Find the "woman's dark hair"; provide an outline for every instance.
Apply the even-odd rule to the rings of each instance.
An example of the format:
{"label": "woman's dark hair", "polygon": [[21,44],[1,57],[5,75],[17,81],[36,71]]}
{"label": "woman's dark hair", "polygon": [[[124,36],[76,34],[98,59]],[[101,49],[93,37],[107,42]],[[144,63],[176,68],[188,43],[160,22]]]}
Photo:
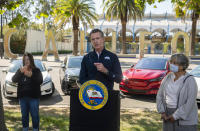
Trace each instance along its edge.
{"label": "woman's dark hair", "polygon": [[30,61],[30,65],[32,69],[36,67],[34,63],[34,60],[32,54],[26,52],[25,54],[24,52],[23,59],[23,67],[25,64],[25,58],[27,55]]}
{"label": "woman's dark hair", "polygon": [[170,59],[170,61],[175,60],[176,64],[178,64],[178,65],[183,67],[183,70],[186,70],[187,69],[189,65],[189,61],[188,57],[183,54],[179,53],[181,54],[173,54]]}

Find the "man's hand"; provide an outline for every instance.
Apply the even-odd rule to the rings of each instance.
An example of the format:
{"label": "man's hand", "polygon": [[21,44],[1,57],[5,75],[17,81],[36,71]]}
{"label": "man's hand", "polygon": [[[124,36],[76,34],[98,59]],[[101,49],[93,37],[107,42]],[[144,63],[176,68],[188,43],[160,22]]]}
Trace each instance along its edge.
{"label": "man's hand", "polygon": [[95,67],[96,65],[97,70],[105,74],[108,74],[108,69],[104,67],[105,66],[101,63],[94,63]]}

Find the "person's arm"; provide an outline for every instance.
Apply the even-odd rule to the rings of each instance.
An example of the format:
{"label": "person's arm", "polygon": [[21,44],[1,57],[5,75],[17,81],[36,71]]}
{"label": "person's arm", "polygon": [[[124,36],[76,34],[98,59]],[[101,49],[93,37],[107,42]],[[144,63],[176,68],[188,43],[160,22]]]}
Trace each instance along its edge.
{"label": "person's arm", "polygon": [[33,83],[38,83],[36,84],[41,85],[43,82],[43,77],[41,71],[38,69],[34,69],[34,71],[32,71],[31,81],[32,79]]}
{"label": "person's arm", "polygon": [[19,68],[12,78],[12,81],[16,83],[18,83],[23,74]]}
{"label": "person's arm", "polygon": [[184,120],[187,119],[188,116],[194,107],[195,107],[197,95],[198,90],[196,89],[198,89],[197,84],[194,78],[192,77],[188,78],[185,82],[185,85],[183,86],[186,86],[187,90],[186,88],[187,96],[183,96],[186,97],[187,97],[187,99],[186,103],[179,107],[178,108],[174,113],[173,115],[172,115],[175,120],[182,119]]}
{"label": "person's arm", "polygon": [[160,85],[159,89],[157,93],[156,99],[157,109],[158,113],[163,114],[161,113],[165,113],[165,107],[166,105],[164,104],[167,104],[163,102],[165,102],[164,99],[165,99],[164,96],[165,98],[164,93],[165,87],[168,82],[169,79],[172,73],[168,73],[163,79]]}
{"label": "person's arm", "polygon": [[164,98],[164,92],[163,94],[164,90],[164,84],[166,79],[163,79],[159,88],[158,93],[157,91],[156,102],[158,114],[159,113],[161,114],[166,112],[165,111],[163,100]]}
{"label": "person's arm", "polygon": [[82,84],[88,80],[88,77],[86,65],[86,62],[87,60],[85,55],[81,63],[81,67],[79,77],[79,82]]}
{"label": "person's arm", "polygon": [[107,74],[109,77],[109,79],[114,81],[118,83],[120,83],[122,79],[122,72],[121,68],[120,63],[117,56],[115,54],[113,65],[113,69],[111,72],[109,69]]}

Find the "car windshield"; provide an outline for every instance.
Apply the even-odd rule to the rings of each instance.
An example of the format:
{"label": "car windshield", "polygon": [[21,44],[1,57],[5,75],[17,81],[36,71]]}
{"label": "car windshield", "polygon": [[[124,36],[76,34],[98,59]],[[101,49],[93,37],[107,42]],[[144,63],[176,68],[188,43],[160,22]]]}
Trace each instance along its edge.
{"label": "car windshield", "polygon": [[73,58],[69,58],[67,68],[81,68],[82,57],[71,57]]}
{"label": "car windshield", "polygon": [[165,70],[166,68],[167,63],[167,59],[155,58],[144,58],[140,60],[134,67],[136,69],[146,69],[161,70]]}
{"label": "car windshield", "polygon": [[[22,60],[14,60],[9,67],[8,72],[10,72],[15,73],[18,69],[22,67]],[[46,68],[45,67],[40,60],[34,60],[34,62],[37,68],[39,68],[41,72],[46,71]]]}
{"label": "car windshield", "polygon": [[190,73],[192,75],[196,77],[200,77],[200,66],[197,66],[197,67],[193,69]]}

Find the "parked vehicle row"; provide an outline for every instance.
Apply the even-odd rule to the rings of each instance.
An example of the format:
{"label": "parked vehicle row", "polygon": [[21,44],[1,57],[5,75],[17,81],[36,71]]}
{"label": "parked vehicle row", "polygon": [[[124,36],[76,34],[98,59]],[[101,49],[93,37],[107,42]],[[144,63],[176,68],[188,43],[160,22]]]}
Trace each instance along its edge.
{"label": "parked vehicle row", "polygon": [[[169,72],[169,65],[168,58],[160,57],[147,57],[139,60],[136,64],[132,66],[128,69],[123,72],[123,79],[119,85],[120,91],[125,94],[142,94],[146,95],[153,94],[157,94],[157,92],[160,86],[162,80]],[[72,88],[79,88],[80,85],[79,80],[79,75],[83,56],[67,56],[61,65],[59,71],[59,78],[62,92],[66,95],[69,95]],[[13,60],[8,68],[2,71],[6,73],[5,83],[1,84],[3,85],[3,93],[6,98],[13,97],[17,97],[17,83],[14,83],[11,81],[12,77],[19,68],[22,67],[22,60]],[[46,69],[46,68],[42,61],[37,59],[34,61],[35,65],[39,68],[42,73],[43,77],[43,83],[41,86],[41,94],[42,96],[47,95],[52,96],[55,90],[54,84],[50,75],[49,71],[53,70],[50,68]],[[196,81],[198,85],[197,101],[200,102],[200,65],[194,69],[190,72],[195,78]]]}

